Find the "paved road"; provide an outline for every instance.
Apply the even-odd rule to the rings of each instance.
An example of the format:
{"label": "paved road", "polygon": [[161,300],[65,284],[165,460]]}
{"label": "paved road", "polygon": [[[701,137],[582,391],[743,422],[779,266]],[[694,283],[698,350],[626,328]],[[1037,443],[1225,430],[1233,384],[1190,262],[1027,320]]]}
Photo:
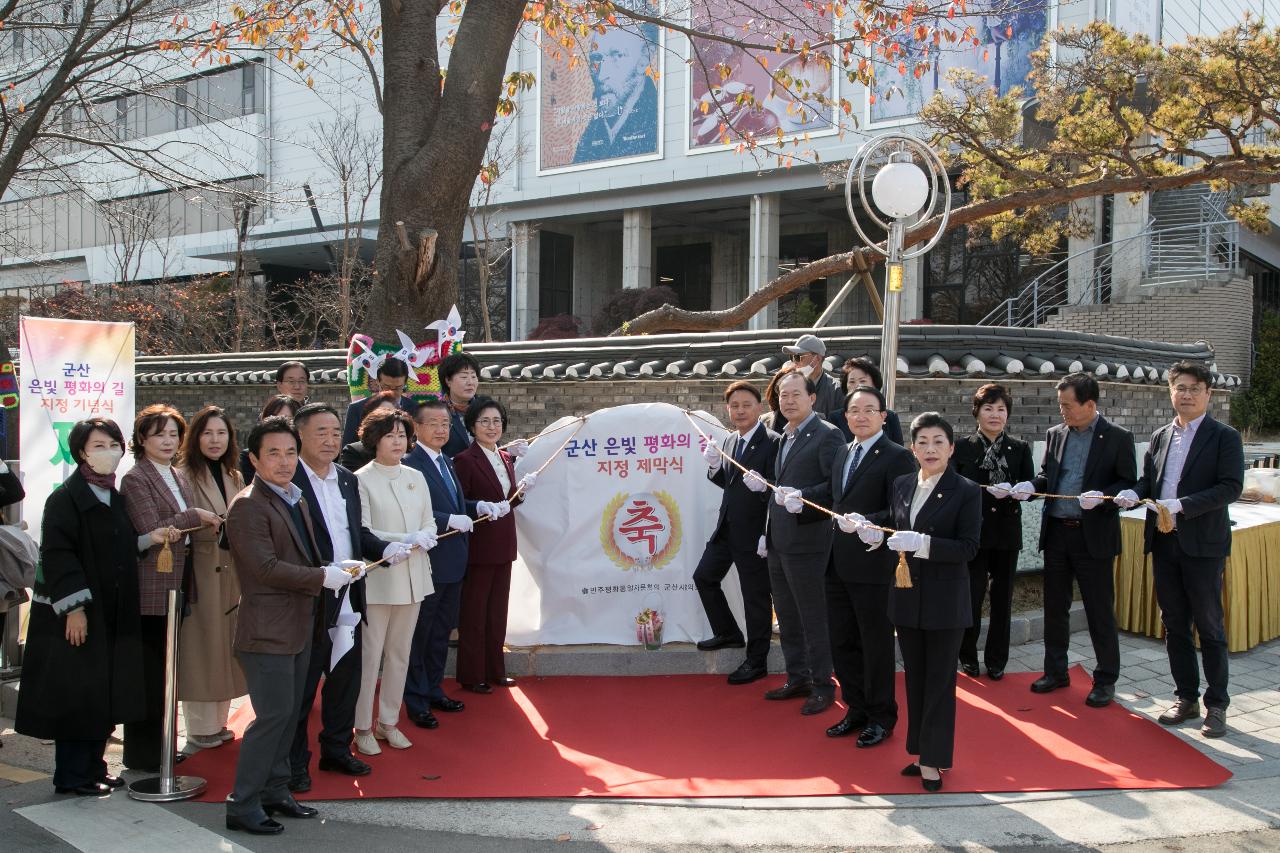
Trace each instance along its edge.
{"label": "paved road", "polygon": [[[667,851],[778,850],[795,851],[992,849],[1001,851],[1098,850],[1143,853],[1162,851],[1227,852],[1280,851],[1280,643],[1276,641],[1232,657],[1231,734],[1218,741],[1204,740],[1193,725],[1176,730],[1177,735],[1231,769],[1236,776],[1220,788],[1204,791],[1143,791],[1030,794],[639,801],[597,800],[383,800],[321,804],[323,820],[290,824],[283,837],[260,839],[223,831],[219,805],[191,803],[157,806],[135,803],[118,794],[104,800],[87,801],[53,796],[47,774],[52,748],[3,728],[0,773],[0,850],[45,851],[91,850],[95,853],[166,851],[305,851],[312,853],[391,850],[476,851]],[[1167,706],[1172,689],[1161,642],[1122,634],[1123,669],[1117,695],[1130,710],[1153,718]],[[1043,648],[1037,643],[1016,647],[1008,670],[1038,670]],[[1093,666],[1086,634],[1073,635],[1071,662]],[[118,746],[109,755],[118,763]]]}

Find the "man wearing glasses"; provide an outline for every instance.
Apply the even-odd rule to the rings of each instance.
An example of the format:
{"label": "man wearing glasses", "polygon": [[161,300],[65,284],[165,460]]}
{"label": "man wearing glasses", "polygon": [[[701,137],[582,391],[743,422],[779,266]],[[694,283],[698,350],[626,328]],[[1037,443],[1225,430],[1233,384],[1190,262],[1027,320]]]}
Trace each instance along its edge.
{"label": "man wearing glasses", "polygon": [[1155,591],[1165,631],[1166,647],[1178,701],[1158,719],[1170,727],[1200,717],[1200,684],[1193,625],[1199,636],[1206,687],[1203,698],[1207,710],[1201,732],[1204,737],[1222,737],[1226,731],[1225,719],[1228,703],[1228,655],[1222,597],[1225,560],[1232,546],[1228,506],[1242,494],[1244,466],[1242,439],[1237,431],[1208,415],[1212,377],[1205,365],[1181,360],[1169,370],[1170,395],[1176,418],[1153,433],[1144,461],[1142,475],[1133,489],[1119,491],[1114,501],[1124,508],[1133,508],[1141,498],[1155,498],[1174,518],[1174,531],[1159,533],[1156,510],[1147,508],[1144,552],[1152,555]]}
{"label": "man wearing glasses", "polygon": [[827,351],[824,342],[815,335],[805,334],[798,339],[795,345],[782,347],[800,374],[812,381],[817,390],[813,410],[825,417],[827,413],[841,410],[844,402],[838,383],[824,370],[824,359]]}
{"label": "man wearing glasses", "polygon": [[300,404],[306,404],[308,396],[309,371],[302,361],[286,361],[279,366],[275,373],[275,381],[278,395],[288,395]]}

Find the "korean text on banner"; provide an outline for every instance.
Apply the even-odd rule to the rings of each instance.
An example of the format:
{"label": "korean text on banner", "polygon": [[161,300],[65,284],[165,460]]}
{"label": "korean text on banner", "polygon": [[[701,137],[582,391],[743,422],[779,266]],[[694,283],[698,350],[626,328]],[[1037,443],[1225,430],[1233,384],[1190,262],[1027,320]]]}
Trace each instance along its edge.
{"label": "korean text on banner", "polygon": [[[78,467],[69,452],[68,441],[72,427],[79,421],[98,416],[116,421],[128,443],[135,413],[134,351],[135,335],[134,324],[25,317],[20,317],[20,460],[26,497],[23,510],[34,539],[40,540],[40,522],[46,498]],[[118,473],[122,474],[131,458],[126,454]]]}
{"label": "korean text on banner", "polygon": [[[701,455],[702,439],[680,408],[663,402],[622,406],[596,411],[540,477],[517,513],[520,558],[514,567],[507,640],[514,645],[605,643],[657,647],[664,641],[697,641],[709,630],[692,577],[717,517],[722,492],[707,478],[707,466]],[[517,467],[518,475],[538,468],[560,444],[558,434],[535,443]],[[741,614],[741,599],[735,572],[722,583],[736,613]],[[718,441],[727,433],[712,416],[698,412],[704,431]],[[548,426],[548,433],[564,423],[564,419]]]}

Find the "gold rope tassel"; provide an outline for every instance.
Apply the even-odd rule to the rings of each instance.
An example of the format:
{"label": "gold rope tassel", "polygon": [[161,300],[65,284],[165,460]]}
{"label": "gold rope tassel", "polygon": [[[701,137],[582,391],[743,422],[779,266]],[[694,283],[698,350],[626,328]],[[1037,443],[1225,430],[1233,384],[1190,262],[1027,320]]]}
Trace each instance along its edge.
{"label": "gold rope tassel", "polygon": [[910,577],[908,564],[906,559],[905,552],[900,552],[896,569],[895,584],[896,588],[911,588],[913,585]]}
{"label": "gold rope tassel", "polygon": [[1157,528],[1160,533],[1170,533],[1175,529],[1173,517],[1167,507],[1153,500],[1143,500],[1142,503],[1155,508],[1157,513]]}
{"label": "gold rope tassel", "polygon": [[157,558],[156,565],[156,572],[161,573],[168,574],[173,572],[173,555],[168,535]]}

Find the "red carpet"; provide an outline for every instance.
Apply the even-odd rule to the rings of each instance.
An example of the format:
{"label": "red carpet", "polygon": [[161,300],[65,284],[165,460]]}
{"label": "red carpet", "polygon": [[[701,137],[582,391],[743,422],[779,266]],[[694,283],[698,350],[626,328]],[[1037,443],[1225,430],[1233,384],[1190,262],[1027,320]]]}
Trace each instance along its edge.
{"label": "red carpet", "polygon": [[[906,709],[891,740],[871,750],[855,749],[853,738],[828,739],[823,729],[841,719],[842,708],[802,718],[799,701],[764,702],[763,691],[782,682],[779,676],[739,688],[727,685],[722,676],[685,675],[656,677],[581,677],[523,678],[516,689],[483,696],[458,691],[468,706],[462,713],[440,714],[440,728],[428,732],[406,722],[400,728],[415,746],[366,758],[375,772],[358,780],[311,768],[314,787],[304,799],[400,798],[673,797],[784,796],[921,793],[919,781],[898,775],[905,763]],[[1230,778],[1230,772],[1155,724],[1116,705],[1098,711],[1083,705],[1090,679],[1077,667],[1071,688],[1040,696],[1028,692],[1033,673],[1010,674],[1000,683],[960,676],[955,769],[945,775],[945,792],[969,792],[1212,787]],[[180,765],[180,772],[208,779],[207,801],[222,800],[231,788],[240,739],[221,747],[201,752]],[[230,724],[239,735],[253,716],[247,703]],[[319,705],[312,713],[313,752]],[[899,705],[904,683],[899,673]]]}

